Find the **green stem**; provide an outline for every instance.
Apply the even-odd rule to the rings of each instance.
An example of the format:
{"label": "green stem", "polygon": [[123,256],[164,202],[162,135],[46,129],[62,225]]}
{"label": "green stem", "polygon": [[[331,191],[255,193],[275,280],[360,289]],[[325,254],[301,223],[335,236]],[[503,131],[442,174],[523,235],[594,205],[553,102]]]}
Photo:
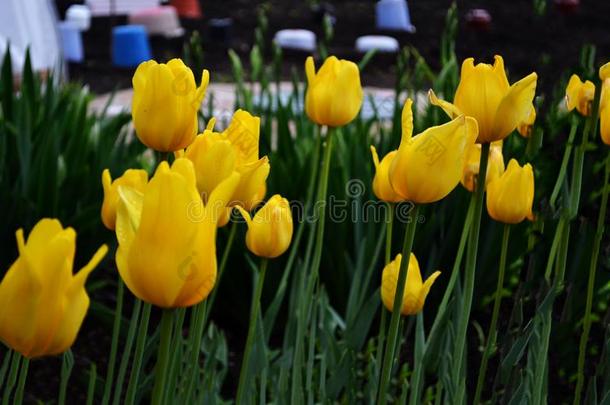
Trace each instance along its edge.
{"label": "green stem", "polygon": [[434,341],[439,332],[440,332],[446,310],[454,288],[460,273],[460,269],[466,244],[471,227],[475,203],[475,199],[471,198],[464,223],[456,257],[452,269],[451,276],[439,307],[431,329],[429,335],[424,352],[423,361],[419,364],[415,365],[415,372],[420,372],[425,363],[431,346],[430,343]]}
{"label": "green stem", "polygon": [[407,225],[404,240],[402,251],[402,255],[394,300],[387,341],[384,355],[384,359],[380,383],[379,386],[377,404],[384,405],[387,399],[387,391],[391,374],[392,366],[394,361],[396,342],[398,334],[398,326],[400,318],[400,310],[403,300],[410,258],[418,219],[417,216],[419,206],[415,205],[412,211],[411,220]]}
{"label": "green stem", "polygon": [[[390,264],[391,258],[393,228],[395,205],[394,203],[387,203],[388,210],[388,214],[386,218],[386,227],[385,260],[384,265]],[[376,361],[375,363],[378,370],[382,360],[384,343],[386,338],[387,316],[387,311],[382,307],[381,315],[378,338],[377,340]],[[375,378],[378,383],[380,375],[376,375]],[[373,393],[376,391],[377,387],[375,387]]]}
{"label": "green stem", "polygon": [[162,405],[166,387],[169,364],[170,343],[172,339],[173,319],[173,310],[169,309],[163,310],[160,328],[160,341],[158,351],[158,356],[157,363],[155,367],[155,381],[152,396],[152,405]]}
{"label": "green stem", "polygon": [[256,330],[256,326],[260,304],[261,297],[268,263],[268,259],[262,258],[260,268],[251,310],[247,339],[242,362],[236,401],[237,404],[243,404],[244,398],[249,382],[249,367],[250,357],[254,341],[254,337]]}
{"label": "green stem", "polygon": [[572,170],[569,205],[564,207],[560,222],[563,222],[560,248],[557,253],[556,271],[552,286],[554,295],[543,316],[542,332],[540,336],[541,342],[536,355],[537,363],[534,371],[533,404],[537,405],[541,403],[544,389],[543,382],[548,369],[547,364],[548,351],[552,326],[552,313],[554,300],[563,287],[566,265],[567,253],[569,242],[570,222],[577,216],[580,198],[584,158],[590,133],[596,133],[599,116],[600,101],[602,84],[598,82],[595,87],[595,93],[593,102],[592,114],[588,117],[581,142],[575,152]]}
{"label": "green stem", "polygon": [[[225,271],[231,249],[234,242],[235,237],[237,228],[236,224],[230,223],[229,225],[230,229],[228,238],[223,253],[218,270],[218,276],[216,280],[215,285],[207,302],[206,307],[207,308],[203,315],[199,316],[205,316],[205,320],[209,319],[209,315],[213,307],[219,288],[220,282]],[[197,305],[204,305],[201,303]],[[204,324],[205,327],[205,321]]]}
{"label": "green stem", "polygon": [[115,387],[113,399],[113,405],[118,405],[121,399],[121,397],[130,356],[139,321],[142,304],[141,300],[137,299],[134,305],[128,331],[127,339],[125,343],[117,377],[117,381]]}
{"label": "green stem", "polygon": [[580,404],[581,394],[584,383],[584,367],[587,350],[587,346],[591,325],[591,312],[599,254],[601,243],[604,233],[607,207],[608,203],[608,191],[610,188],[609,180],[610,174],[610,152],[608,152],[605,164],[605,172],[601,203],[597,224],[590,265],[587,292],[586,305],[583,323],[583,331],[580,339],[579,350],[577,380],[574,402],[575,405]]}
{"label": "green stem", "polygon": [[291,403],[297,403],[301,402],[299,393],[302,385],[301,371],[302,355],[302,349],[305,325],[310,312],[311,299],[318,275],[321,259],[323,244],[326,213],[326,200],[328,185],[328,179],[330,167],[330,162],[332,154],[332,144],[335,134],[336,128],[328,128],[322,169],[319,186],[318,198],[315,207],[315,219],[317,220],[315,238],[315,245],[310,269],[311,269],[308,280],[302,307],[297,310],[298,322],[293,364],[293,368],[291,394]]}
{"label": "green stem", "polygon": [[[305,221],[301,221],[295,236],[292,241],[288,258],[275,296],[268,308],[264,316],[264,324],[265,338],[267,342],[269,341],[281,303],[284,298],[290,275],[292,272],[294,262],[297,256],[303,235],[308,223]],[[303,215],[307,216],[311,208],[319,166],[318,162],[320,151],[321,139],[320,128],[316,126],[315,145],[312,160],[311,176],[308,184]]]}
{"label": "green stem", "polygon": [[12,356],[17,354],[10,349],[9,349],[5,351],[5,356],[3,360],[1,369],[0,370],[0,388],[2,388],[3,387],[5,378],[10,366],[11,362]]}
{"label": "green stem", "polygon": [[95,392],[95,388],[97,377],[97,368],[95,363],[92,363],[90,368],[88,386],[87,390],[86,405],[92,405],[94,400]]}
{"label": "green stem", "polygon": [[9,405],[10,401],[10,396],[17,379],[18,373],[20,369],[21,359],[22,361],[23,356],[16,352],[14,352],[11,364],[7,382],[6,386],[4,387],[4,391],[2,405]]}
{"label": "green stem", "polygon": [[113,327],[111,348],[109,362],[105,382],[104,394],[103,395],[102,404],[105,405],[109,402],[112,389],[117,353],[119,336],[122,317],[122,311],[124,291],[124,284],[119,274],[117,285],[117,297],[114,322]]}
{"label": "green stem", "polygon": [[578,125],[578,119],[573,115],[571,122],[571,126],[568,139],[560,167],[560,171],[558,176],[550,198],[550,205],[553,210],[555,210],[556,204],[556,200],[562,187],[565,177],[567,170],[567,168],[572,151],[574,142],[575,135],[577,131]]}
{"label": "green stem", "polygon": [[475,200],[474,204],[473,220],[468,242],[465,273],[464,292],[461,315],[459,318],[456,339],[454,349],[453,381],[454,387],[459,393],[458,387],[465,382],[461,375],[463,370],[462,366],[465,352],[466,338],[470,315],[473,297],[479,237],[487,170],[490,144],[485,142],[482,147],[476,191],[472,196]]}
{"label": "green stem", "polygon": [[148,303],[144,303],[142,312],[142,316],[137,337],[132,370],[127,390],[125,404],[130,405],[134,404],[136,395],[138,388],[140,374],[142,366],[142,361],[146,344],[146,340],[151,310],[152,306]]}
{"label": "green stem", "polygon": [[[425,337],[423,313],[421,312],[416,315],[415,349],[414,350],[414,364],[418,364],[422,363],[425,346]],[[421,403],[420,396],[420,391],[422,383],[422,372],[414,372],[411,376],[410,385],[410,393],[409,404],[418,405]],[[406,392],[405,394],[405,400],[400,403],[406,403]]]}
{"label": "green stem", "polygon": [[23,358],[21,366],[21,372],[20,370],[19,380],[13,404],[16,405],[21,405],[23,401],[24,394],[24,390],[27,377],[29,365],[29,358]]}
{"label": "green stem", "polygon": [[508,245],[510,234],[510,225],[505,223],[504,228],[501,250],[497,285],[495,295],[491,321],[488,334],[487,335],[487,340],[482,357],[481,364],[479,370],[474,402],[475,405],[480,403],[481,396],[487,368],[488,360],[495,342],[497,334],[496,330],[500,306],[501,304],[506,264]]}
{"label": "green stem", "polygon": [[387,265],[391,260],[392,241],[393,231],[393,227],[395,207],[394,203],[387,203],[388,209],[388,214],[386,220],[386,230],[385,253],[385,264]]}
{"label": "green stem", "polygon": [[187,380],[183,383],[187,386],[183,403],[188,403],[192,401],[191,396],[195,386],[199,371],[199,356],[201,348],[201,341],[203,336],[205,320],[207,311],[207,301],[204,301],[193,308],[191,315],[191,326],[189,332],[189,352],[191,357],[190,360],[190,370],[187,374]]}

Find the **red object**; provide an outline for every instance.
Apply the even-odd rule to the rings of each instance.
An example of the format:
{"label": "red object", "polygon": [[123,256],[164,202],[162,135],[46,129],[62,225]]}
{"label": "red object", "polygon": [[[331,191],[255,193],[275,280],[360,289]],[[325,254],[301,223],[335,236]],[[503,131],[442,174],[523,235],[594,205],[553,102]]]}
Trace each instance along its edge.
{"label": "red object", "polygon": [[199,0],[171,0],[170,3],[176,10],[180,17],[196,19],[202,19],[202,14],[201,9],[199,4]]}
{"label": "red object", "polygon": [[490,14],[487,10],[483,9],[472,9],[467,12],[465,19],[467,24],[471,28],[482,31],[488,31],[491,26],[492,18]]}
{"label": "red object", "polygon": [[555,0],[554,2],[559,11],[566,14],[571,14],[575,12],[578,8],[580,4],[580,0]]}

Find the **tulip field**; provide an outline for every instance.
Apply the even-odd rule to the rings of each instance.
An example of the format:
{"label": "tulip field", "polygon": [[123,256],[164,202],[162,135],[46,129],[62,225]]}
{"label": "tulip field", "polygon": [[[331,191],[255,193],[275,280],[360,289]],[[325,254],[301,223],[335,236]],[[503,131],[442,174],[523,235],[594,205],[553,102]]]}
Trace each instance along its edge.
{"label": "tulip field", "polygon": [[368,91],[365,72],[378,55],[371,51],[355,61],[328,54],[331,33],[317,52],[291,71],[288,95],[280,90],[286,82],[283,51],[258,35],[248,60],[229,50],[236,104],[227,121],[214,116],[214,71],[195,71],[191,58],[143,61],[133,72],[131,109],[115,115],[91,109],[93,97],[82,85],[36,74],[27,56],[22,75],[16,80],[9,51],[0,67],[0,233],[0,395],[3,405],[27,403],[144,404],[610,404],[610,240],[606,231],[610,180],[610,56],[598,54],[594,45],[584,45],[571,70],[543,78],[533,62],[527,74],[513,75],[510,58],[490,52],[489,58],[458,57],[455,50],[456,9],[451,7],[441,39],[439,67],[431,67],[415,49],[406,46],[397,54],[394,96],[380,104]]}

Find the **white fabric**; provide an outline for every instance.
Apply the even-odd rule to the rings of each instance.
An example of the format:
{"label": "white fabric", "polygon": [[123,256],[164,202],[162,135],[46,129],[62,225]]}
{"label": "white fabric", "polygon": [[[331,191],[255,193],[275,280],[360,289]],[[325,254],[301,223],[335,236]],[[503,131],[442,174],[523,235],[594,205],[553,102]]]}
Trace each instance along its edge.
{"label": "white fabric", "polygon": [[107,16],[113,14],[126,15],[143,10],[159,6],[160,2],[159,0],[86,0],[86,3],[91,10],[93,16]]}
{"label": "white fabric", "polygon": [[398,52],[399,48],[399,43],[395,38],[387,36],[371,35],[358,37],[355,46],[357,51],[364,53],[369,51],[375,49],[379,52],[389,52],[391,53]]}
{"label": "white fabric", "polygon": [[23,65],[26,50],[29,46],[33,70],[58,69],[61,65],[61,56],[59,36],[56,26],[57,21],[52,0],[0,0],[0,52],[3,57],[6,43],[10,43],[13,66],[16,70],[14,74],[19,74]]}
{"label": "white fabric", "polygon": [[303,29],[285,29],[277,32],[274,37],[274,42],[283,49],[293,49],[311,52],[316,51],[316,35],[311,31]]}

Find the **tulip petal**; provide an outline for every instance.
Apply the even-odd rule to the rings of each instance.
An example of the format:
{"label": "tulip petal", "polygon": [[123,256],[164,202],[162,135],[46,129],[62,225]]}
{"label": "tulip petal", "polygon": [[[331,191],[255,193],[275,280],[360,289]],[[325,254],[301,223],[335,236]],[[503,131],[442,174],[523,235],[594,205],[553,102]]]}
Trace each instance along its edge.
{"label": "tulip petal", "polygon": [[131,187],[125,186],[118,186],[119,201],[117,208],[117,212],[115,232],[119,245],[129,247],[140,224],[143,201],[144,197],[143,193],[138,191]]}
{"label": "tulip petal", "polygon": [[445,113],[452,119],[454,119],[459,116],[464,114],[453,104],[444,100],[438,98],[431,88],[428,93],[429,99],[431,104],[442,108]]}
{"label": "tulip petal", "polygon": [[605,81],[606,79],[610,79],[610,62],[609,62],[600,67],[599,72],[599,76],[602,81]]}
{"label": "tulip petal", "polygon": [[260,118],[253,116],[245,110],[239,110],[235,112],[228,128],[223,133],[229,140],[237,152],[238,160],[239,164],[245,164],[253,162],[259,159]]}
{"label": "tulip petal", "polygon": [[234,172],[216,187],[211,194],[205,207],[206,215],[211,215],[212,221],[215,225],[217,223],[220,216],[224,210],[231,202],[231,198],[240,183],[241,177],[240,173]]}
{"label": "tulip petal", "polygon": [[511,133],[520,123],[523,118],[529,114],[535,94],[537,78],[537,73],[532,73],[511,86],[508,92],[501,101],[495,114],[494,125],[491,139],[486,139],[486,141],[494,141],[502,139]]}
{"label": "tulip petal", "polygon": [[405,102],[402,110],[401,117],[401,131],[402,129],[401,143],[409,141],[411,139],[413,132],[413,116],[412,107],[413,101],[409,97]]}
{"label": "tulip petal", "polygon": [[498,71],[502,64],[497,57],[495,66],[480,63],[473,67],[473,60],[466,60],[463,65],[460,82],[456,91],[453,104],[465,115],[476,119],[479,127],[479,142],[489,142],[493,140],[493,128],[495,116],[502,99],[508,90],[505,78]]}
{"label": "tulip petal", "polygon": [[171,307],[175,300],[185,281],[185,273],[189,268],[194,256],[195,241],[200,224],[192,216],[194,211],[201,207],[202,203],[194,185],[190,185],[184,177],[176,171],[167,169],[167,165],[162,165],[145,189],[140,224],[129,249],[127,260],[131,278],[145,296],[146,300],[162,307]]}
{"label": "tulip petal", "polygon": [[506,90],[510,87],[506,74],[503,58],[499,55],[495,55],[494,58],[493,70],[497,77],[499,82],[500,82],[502,87]]}
{"label": "tulip petal", "polygon": [[246,222],[249,228],[251,228],[250,227],[252,223],[252,219],[250,215],[244,208],[239,205],[235,206],[235,209],[236,207]]}
{"label": "tulip petal", "polygon": [[477,123],[473,118],[461,116],[443,125],[430,128],[406,142],[402,142],[390,168],[390,182],[395,192],[405,199],[418,203],[428,203],[437,201],[443,198],[453,190],[461,178],[466,157],[466,152],[475,141],[477,134]]}
{"label": "tulip petal", "polygon": [[314,81],[316,74],[314,60],[312,56],[308,56],[306,59],[305,66],[305,70],[308,82],[310,84]]}
{"label": "tulip petal", "polygon": [[379,159],[378,154],[375,147],[372,145],[371,144],[370,148],[372,155],[373,160],[375,168],[378,169],[379,167]]}
{"label": "tulip petal", "polygon": [[78,289],[83,288],[87,279],[90,274],[106,255],[108,251],[107,245],[103,244],[96,252],[85,266],[81,268],[77,274],[73,278],[69,292],[70,291],[74,291]]}

